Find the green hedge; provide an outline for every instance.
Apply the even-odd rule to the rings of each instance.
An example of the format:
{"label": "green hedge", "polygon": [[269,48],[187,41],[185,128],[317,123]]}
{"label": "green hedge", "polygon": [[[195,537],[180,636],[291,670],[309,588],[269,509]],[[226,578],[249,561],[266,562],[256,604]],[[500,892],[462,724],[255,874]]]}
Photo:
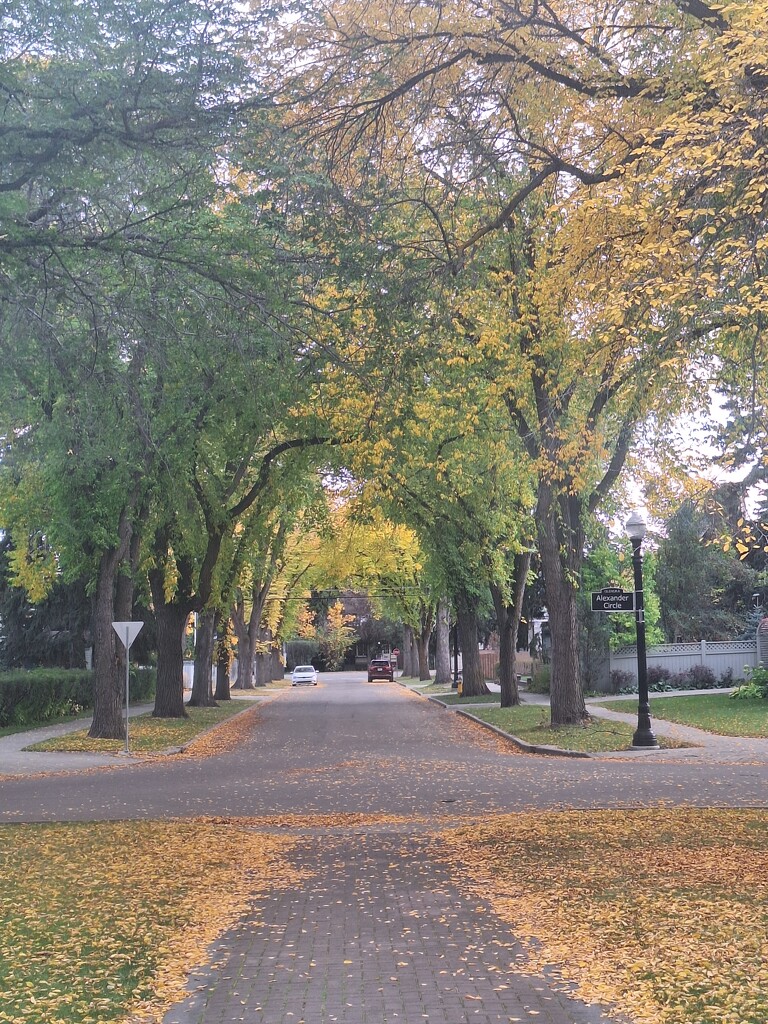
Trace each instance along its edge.
{"label": "green hedge", "polygon": [[543,694],[550,694],[550,682],[551,666],[548,664],[537,667],[527,687],[528,693]]}
{"label": "green hedge", "polygon": [[[86,670],[55,669],[16,670],[0,673],[0,727],[29,725],[33,726],[91,709],[94,703],[93,690],[93,672]],[[148,702],[154,698],[156,681],[156,670],[152,668],[131,668],[130,673],[130,703]]]}
{"label": "green hedge", "polygon": [[157,671],[154,667],[130,668],[130,678],[129,697],[131,704],[151,701],[155,699]]}
{"label": "green hedge", "polygon": [[93,694],[92,673],[85,670],[37,669],[29,671],[8,671],[0,674],[0,727],[44,723],[66,715],[74,714],[93,706]]}

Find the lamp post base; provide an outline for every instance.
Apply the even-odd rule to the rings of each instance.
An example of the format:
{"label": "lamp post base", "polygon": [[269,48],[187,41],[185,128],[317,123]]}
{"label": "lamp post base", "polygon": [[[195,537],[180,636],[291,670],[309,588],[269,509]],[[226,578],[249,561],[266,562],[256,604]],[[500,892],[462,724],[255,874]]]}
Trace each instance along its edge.
{"label": "lamp post base", "polygon": [[634,733],[630,749],[636,750],[645,749],[660,749],[657,739],[651,730],[639,730]]}

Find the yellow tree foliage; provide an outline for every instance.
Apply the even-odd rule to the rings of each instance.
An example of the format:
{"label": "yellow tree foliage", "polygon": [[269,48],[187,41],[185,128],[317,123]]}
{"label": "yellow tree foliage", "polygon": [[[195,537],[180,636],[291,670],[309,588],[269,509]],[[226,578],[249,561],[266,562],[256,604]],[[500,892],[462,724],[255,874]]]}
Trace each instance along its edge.
{"label": "yellow tree foliage", "polygon": [[[537,480],[535,512],[553,630],[553,718],[564,723],[582,717],[574,610],[586,515],[599,506],[621,473],[639,424],[654,422],[662,431],[670,418],[709,400],[706,368],[761,350],[766,291],[763,283],[768,79],[766,0],[713,6],[701,0],[607,4],[594,0],[522,6],[505,2],[404,5],[333,0],[315,18],[288,27],[280,82],[293,104],[293,116],[325,150],[337,181],[361,197],[378,188],[391,217],[387,239],[411,272],[418,265],[433,287],[411,298],[433,344],[412,328],[401,340],[400,353],[422,351],[424,380],[437,378],[436,364],[469,384],[463,397],[507,415],[505,433],[525,478]],[[389,358],[392,335],[404,326],[361,311],[359,293],[353,329],[345,338],[359,352],[381,344]],[[384,467],[399,453],[396,433],[371,431],[367,447]],[[340,375],[334,399],[350,408],[349,381]],[[367,397],[370,424],[382,401],[377,387]],[[472,402],[465,403],[466,430],[474,430]],[[356,412],[367,405],[361,388]]]}

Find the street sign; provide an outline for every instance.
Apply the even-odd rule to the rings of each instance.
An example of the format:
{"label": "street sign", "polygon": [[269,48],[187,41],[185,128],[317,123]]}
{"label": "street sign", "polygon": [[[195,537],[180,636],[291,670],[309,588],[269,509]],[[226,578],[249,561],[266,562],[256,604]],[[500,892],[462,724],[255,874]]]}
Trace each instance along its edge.
{"label": "street sign", "polygon": [[619,587],[606,587],[597,592],[591,592],[591,607],[593,611],[616,612],[630,612],[635,610],[635,596],[633,592],[625,592]]}
{"label": "street sign", "polygon": [[144,623],[140,621],[112,621],[113,628],[124,645],[126,652],[125,693],[125,755],[129,754],[129,652],[131,645],[142,628]]}
{"label": "street sign", "polygon": [[114,629],[120,639],[128,650],[143,626],[144,622],[134,621],[118,621],[112,623]]}

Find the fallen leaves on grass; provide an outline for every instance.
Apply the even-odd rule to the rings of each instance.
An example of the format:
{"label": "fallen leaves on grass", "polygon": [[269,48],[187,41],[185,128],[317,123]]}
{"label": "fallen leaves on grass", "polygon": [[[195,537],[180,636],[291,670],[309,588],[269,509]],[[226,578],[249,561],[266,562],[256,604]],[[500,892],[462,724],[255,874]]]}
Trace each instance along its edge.
{"label": "fallen leaves on grass", "polygon": [[457,880],[490,901],[495,909],[526,940],[534,968],[559,967],[565,977],[577,980],[581,995],[627,1012],[637,1024],[760,1024],[768,1019],[768,849],[768,820],[765,811],[670,809],[659,810],[502,816],[490,824],[444,834],[440,843],[448,843],[457,857]]}
{"label": "fallen leaves on grass", "polygon": [[[549,708],[532,705],[524,705],[510,708],[474,708],[470,711],[475,717],[506,732],[531,745],[578,752],[593,753],[628,750],[632,742],[635,726],[594,716],[580,725],[554,727],[549,724]],[[658,744],[663,748],[682,748],[690,745],[682,741],[660,735]]]}
{"label": "fallen leaves on grass", "polygon": [[[187,708],[187,718],[155,718],[148,714],[132,718],[129,723],[129,746],[132,753],[159,753],[185,746],[198,739],[203,741],[209,730],[226,726],[234,715],[236,720],[242,716],[249,717],[259,706],[248,706],[238,701],[209,708]],[[125,739],[98,739],[89,737],[86,729],[49,739],[32,745],[26,749],[40,751],[61,751],[101,753],[123,752]]]}
{"label": "fallen leaves on grass", "polygon": [[0,1021],[16,1024],[93,1024],[122,1019],[130,1011],[132,1022],[161,1020],[163,1007],[182,997],[184,980],[191,966],[204,960],[207,945],[246,911],[255,892],[298,884],[300,877],[282,858],[292,845],[291,837],[261,834],[235,820],[214,822],[201,819],[194,822],[131,822],[3,827],[0,831],[0,912],[4,921],[0,939],[0,989],[3,993]]}
{"label": "fallen leaves on grass", "polygon": [[[768,735],[768,701],[760,698],[738,701],[733,701],[728,693],[664,697],[654,697],[651,703],[653,718],[701,729],[721,736],[764,738]],[[621,712],[627,710],[623,702],[618,700],[601,702],[607,709]]]}

